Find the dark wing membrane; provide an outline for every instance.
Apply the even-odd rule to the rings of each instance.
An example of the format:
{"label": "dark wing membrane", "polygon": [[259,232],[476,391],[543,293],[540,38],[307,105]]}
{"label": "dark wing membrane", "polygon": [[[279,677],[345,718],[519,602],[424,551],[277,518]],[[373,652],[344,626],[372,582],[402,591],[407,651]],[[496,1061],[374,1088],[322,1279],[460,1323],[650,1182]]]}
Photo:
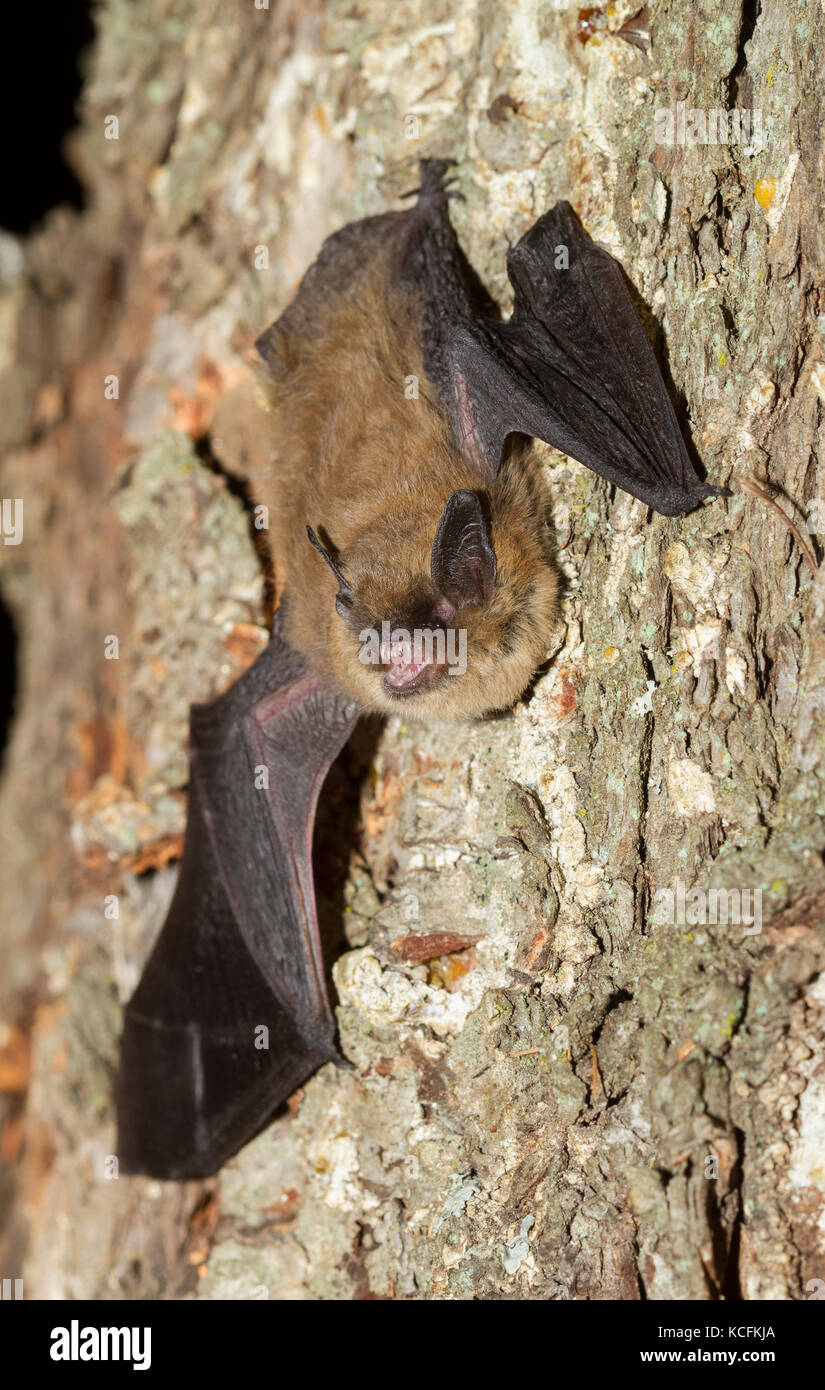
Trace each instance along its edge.
{"label": "dark wing membrane", "polygon": [[416,294],[424,364],[458,444],[488,478],[497,471],[505,436],[516,431],[544,439],[660,512],[677,515],[726,490],[702,482],[692,465],[655,358],[617,263],[586,237],[570,205],[560,201],[531,228],[507,257],[515,294],[514,313],[506,324],[489,317],[486,294],[463,255],[449,217],[445,161],[424,160],[418,202],[406,212],[392,212],[351,224],[327,239],[316,262],[309,269],[292,304],[256,344],[275,374],[290,367],[292,354],[321,330],[332,308],[362,291],[364,279],[381,263],[388,287]]}
{"label": "dark wing membrane", "polygon": [[663,514],[681,514],[705,498],[725,491],[702,482],[693,468],[657,364],[617,262],[586,237],[568,203],[559,202],[532,227],[508,256],[508,271],[515,290],[514,312],[506,324],[479,319],[454,325],[448,349],[457,393],[472,403],[473,428],[492,472],[498,465],[505,436],[516,431],[542,438]]}
{"label": "dark wing membrane", "polygon": [[176,1179],[212,1174],[262,1126],[275,1108],[323,1062],[336,1059],[334,1022],[327,998],[315,909],[311,861],[312,831],[318,793],[328,770],[356,723],[356,708],[325,691],[283,639],[277,618],[272,640],[255,664],[229,691],[211,703],[192,707],[190,726],[190,801],[181,873],[168,917],[125,1015],[118,1086],[118,1154],[122,1171]]}

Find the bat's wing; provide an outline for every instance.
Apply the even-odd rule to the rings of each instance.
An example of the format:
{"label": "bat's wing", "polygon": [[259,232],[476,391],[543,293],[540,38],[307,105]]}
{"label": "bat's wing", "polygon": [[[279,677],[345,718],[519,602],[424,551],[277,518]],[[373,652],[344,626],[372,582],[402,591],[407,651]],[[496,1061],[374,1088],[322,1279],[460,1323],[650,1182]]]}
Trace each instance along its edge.
{"label": "bat's wing", "polygon": [[727,491],[701,481],[693,467],[655,358],[617,262],[586,237],[570,205],[560,201],[528,231],[508,255],[508,272],[515,291],[513,316],[506,323],[479,316],[466,293],[458,248],[449,235],[445,196],[416,210],[427,217],[417,239],[414,267],[424,297],[423,334],[426,371],[439,390],[459,441],[489,477],[497,471],[505,438],[514,431],[543,439],[663,514],[680,514],[696,506],[704,497]]}
{"label": "bat's wing", "polygon": [[236,684],[211,703],[192,706],[190,726],[190,800],[181,873],[168,917],[125,1016],[118,1087],[118,1155],[122,1171],[176,1179],[212,1174],[262,1126],[275,1108],[323,1062],[337,1059],[334,1021],[327,997],[314,900],[311,856],[313,823],[319,791],[328,770],[356,723],[356,707],[326,691],[282,638],[279,614],[269,646]]}
{"label": "bat's wing", "polygon": [[505,438],[515,432],[542,438],[663,514],[681,514],[707,497],[727,492],[701,481],[690,459],[655,358],[618,264],[586,236],[569,204],[560,201],[529,230],[507,257],[515,293],[514,312],[506,324],[486,316],[489,301],[464,257],[448,216],[447,161],[423,160],[418,202],[405,212],[389,212],[351,224],[328,238],[289,308],[256,343],[275,374],[290,362],[291,343],[314,339],[333,306],[361,292],[366,277],[382,266],[389,289],[414,291],[420,304],[423,361],[459,444],[489,478],[498,470]]}

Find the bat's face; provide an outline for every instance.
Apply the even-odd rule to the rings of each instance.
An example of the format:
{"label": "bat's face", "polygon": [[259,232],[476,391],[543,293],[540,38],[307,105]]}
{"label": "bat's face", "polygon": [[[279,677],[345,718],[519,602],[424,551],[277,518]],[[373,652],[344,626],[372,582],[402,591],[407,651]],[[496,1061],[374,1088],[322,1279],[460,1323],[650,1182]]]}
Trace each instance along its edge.
{"label": "bat's face", "polygon": [[450,494],[438,520],[413,524],[389,557],[380,553],[387,543],[380,533],[365,535],[335,557],[326,557],[339,583],[337,599],[330,598],[328,661],[335,680],[362,708],[416,719],[477,717],[509,707],[522,693],[546,655],[558,611],[558,577],[551,563],[548,532],[540,490],[529,482],[529,475],[516,472],[498,480],[487,495],[462,488]]}

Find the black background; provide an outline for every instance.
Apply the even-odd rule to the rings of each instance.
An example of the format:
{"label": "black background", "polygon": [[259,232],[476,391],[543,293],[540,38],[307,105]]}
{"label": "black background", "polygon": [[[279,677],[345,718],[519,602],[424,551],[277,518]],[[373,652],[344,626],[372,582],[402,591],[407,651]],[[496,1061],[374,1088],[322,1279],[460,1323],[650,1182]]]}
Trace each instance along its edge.
{"label": "black background", "polygon": [[[84,54],[93,41],[95,31],[90,0],[58,0],[57,4],[45,6],[31,3],[11,6],[4,19],[9,27],[4,36],[6,70],[0,89],[2,144],[2,176],[0,180],[0,228],[22,237],[36,227],[53,207],[62,204],[83,208],[83,190],[61,155],[65,133],[77,122],[75,107],[83,82]],[[5,747],[14,706],[17,677],[17,639],[13,615],[0,596],[0,759]]]}

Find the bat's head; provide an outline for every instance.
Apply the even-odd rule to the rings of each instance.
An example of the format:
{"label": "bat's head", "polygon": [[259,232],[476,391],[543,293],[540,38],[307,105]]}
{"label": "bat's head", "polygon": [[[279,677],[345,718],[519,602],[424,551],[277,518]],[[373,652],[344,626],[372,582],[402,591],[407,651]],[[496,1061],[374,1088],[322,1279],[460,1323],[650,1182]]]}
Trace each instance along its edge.
{"label": "bat's head", "polygon": [[547,652],[558,609],[558,578],[551,562],[548,527],[541,493],[526,471],[508,471],[484,493],[465,486],[450,493],[439,512],[395,520],[394,526],[377,523],[339,553],[309,530],[310,541],[323,556],[338,584],[338,595],[329,594],[335,620],[327,630],[327,661],[336,683],[366,710],[401,713],[415,719],[476,717],[509,707],[523,692]]}

